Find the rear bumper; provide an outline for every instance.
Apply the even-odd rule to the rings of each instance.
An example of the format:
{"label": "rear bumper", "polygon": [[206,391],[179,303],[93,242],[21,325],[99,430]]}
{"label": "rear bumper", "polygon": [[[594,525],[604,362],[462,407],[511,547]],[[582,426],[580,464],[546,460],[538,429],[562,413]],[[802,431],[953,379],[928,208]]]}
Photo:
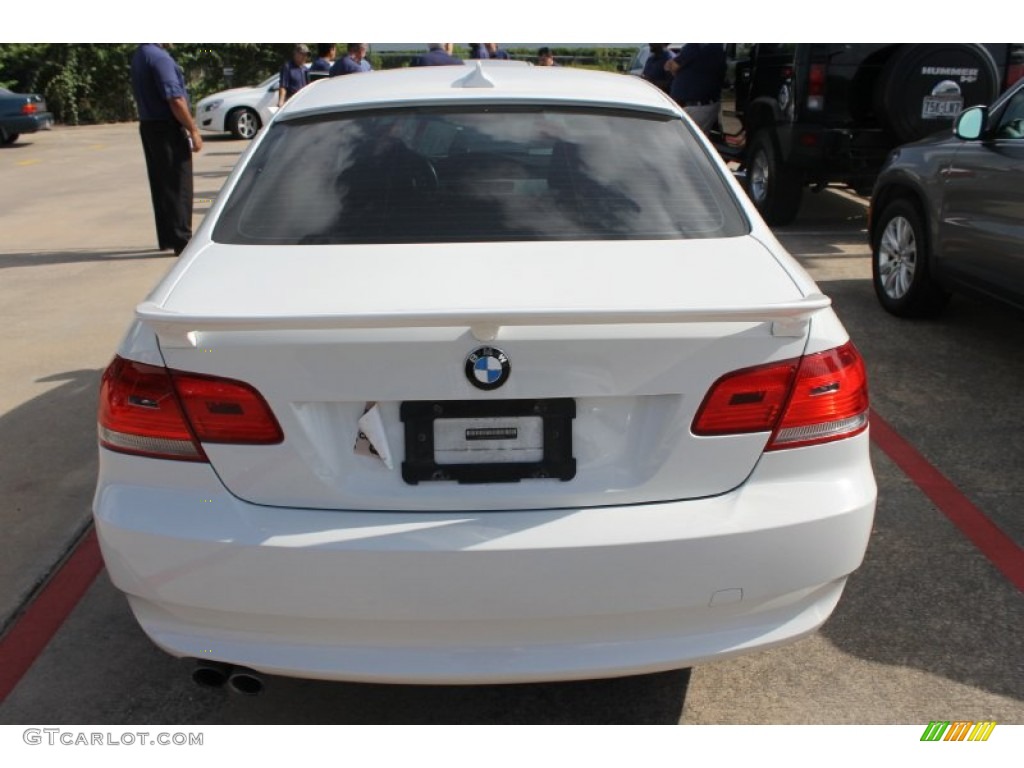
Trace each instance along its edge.
{"label": "rear bumper", "polygon": [[10,117],[5,117],[0,119],[0,123],[6,133],[13,134],[23,134],[37,132],[43,130],[50,130],[53,126],[54,121],[51,113],[47,112],[42,112],[30,115]]}
{"label": "rear bumper", "polygon": [[259,507],[227,495],[209,466],[142,459],[103,452],[94,510],[103,553],[114,584],[127,593],[134,613],[149,636],[168,653],[240,664],[268,673],[323,679],[425,683],[477,683],[581,679],[671,669],[777,645],[808,635],[828,617],[838,601],[847,575],[861,563],[871,527],[876,497],[866,434],[828,445],[766,454],[743,487],[719,497],[680,502],[604,508],[442,514],[335,512]]}
{"label": "rear bumper", "polygon": [[811,124],[793,124],[779,127],[778,132],[785,162],[793,167],[803,169],[811,180],[830,181],[866,182],[874,178],[882,166],[892,146],[892,141],[883,131],[874,129],[833,129]]}

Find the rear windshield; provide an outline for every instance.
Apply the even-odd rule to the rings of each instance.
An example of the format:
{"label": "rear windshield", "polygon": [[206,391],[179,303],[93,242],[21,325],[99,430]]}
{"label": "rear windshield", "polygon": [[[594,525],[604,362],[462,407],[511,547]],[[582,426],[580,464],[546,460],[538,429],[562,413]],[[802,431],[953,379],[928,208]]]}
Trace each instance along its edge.
{"label": "rear windshield", "polygon": [[214,229],[213,240],[231,244],[363,244],[575,240],[715,238],[747,233],[745,217],[701,145],[679,119],[613,111],[476,107],[472,109],[410,109],[336,114],[276,123],[248,163]]}

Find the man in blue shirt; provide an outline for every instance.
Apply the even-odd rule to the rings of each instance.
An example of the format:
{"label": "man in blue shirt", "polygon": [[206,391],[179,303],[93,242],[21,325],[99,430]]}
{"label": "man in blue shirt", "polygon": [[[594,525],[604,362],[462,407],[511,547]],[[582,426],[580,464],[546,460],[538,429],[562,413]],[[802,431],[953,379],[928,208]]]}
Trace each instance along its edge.
{"label": "man in blue shirt", "polygon": [[191,240],[193,196],[192,153],[202,150],[202,138],[192,116],[182,70],[167,51],[168,44],[142,44],[136,50],[131,61],[131,81],[140,121],[140,133],[145,157],[157,232],[158,245],[161,250],[173,250],[177,256]]}
{"label": "man in blue shirt", "polygon": [[309,69],[310,78],[317,77],[327,77],[334,63],[336,52],[336,44],[333,43],[329,44],[317,44],[317,57]]}
{"label": "man in blue shirt", "polygon": [[452,43],[430,43],[428,46],[428,52],[414,59],[410,66],[434,66],[457,65],[463,64],[462,59],[451,54]]}
{"label": "man in blue shirt", "polygon": [[667,70],[674,75],[669,94],[688,114],[705,133],[715,127],[719,119],[720,99],[726,73],[726,58],[723,43],[706,44],[690,43],[683,46],[679,54],[665,65]]}
{"label": "man in blue shirt", "polygon": [[369,61],[365,58],[368,50],[368,44],[364,43],[347,43],[347,55],[335,62],[330,71],[331,77],[372,71],[372,67]]}
{"label": "man in blue shirt", "polygon": [[509,60],[510,56],[507,51],[498,47],[498,43],[484,43],[487,55],[485,58],[505,60]]}
{"label": "man in blue shirt", "polygon": [[645,63],[641,76],[645,80],[655,85],[665,92],[669,92],[672,79],[672,75],[666,70],[666,64],[673,58],[668,44],[661,44],[649,43],[649,55]]}
{"label": "man in blue shirt", "polygon": [[292,59],[283,64],[280,73],[280,79],[278,95],[278,107],[282,107],[284,103],[309,83],[308,71],[305,66],[309,55],[309,47],[301,43],[294,46]]}

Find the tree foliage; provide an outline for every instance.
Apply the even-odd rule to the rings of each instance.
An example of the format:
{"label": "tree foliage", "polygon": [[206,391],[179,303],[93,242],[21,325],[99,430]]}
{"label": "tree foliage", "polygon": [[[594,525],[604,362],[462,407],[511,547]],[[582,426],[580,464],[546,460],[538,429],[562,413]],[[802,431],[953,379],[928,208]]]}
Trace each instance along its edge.
{"label": "tree foliage", "polygon": [[[41,93],[58,121],[71,124],[133,120],[137,115],[130,82],[130,61],[138,44],[84,44],[20,43],[16,44],[0,44],[0,85],[19,92]],[[175,44],[171,53],[183,69],[193,103],[208,94],[226,88],[228,83],[223,71],[227,67],[235,69],[231,81],[233,85],[248,85],[261,81],[277,70],[290,54],[293,44],[209,43]]]}
{"label": "tree foliage", "polygon": [[[70,124],[123,121],[136,119],[137,115],[130,82],[130,63],[137,43],[110,44],[0,43],[0,86],[20,92],[42,94],[57,121]],[[293,43],[189,43],[174,45],[172,54],[184,71],[193,104],[205,96],[228,87],[256,84],[276,72],[291,55]],[[632,52],[627,49],[575,49],[554,50],[561,64],[614,70]],[[419,51],[371,55],[371,61],[376,69],[407,66]],[[536,49],[512,50],[513,57],[533,60]],[[225,74],[225,68],[234,69],[230,79]],[[345,49],[340,43],[339,54]]]}

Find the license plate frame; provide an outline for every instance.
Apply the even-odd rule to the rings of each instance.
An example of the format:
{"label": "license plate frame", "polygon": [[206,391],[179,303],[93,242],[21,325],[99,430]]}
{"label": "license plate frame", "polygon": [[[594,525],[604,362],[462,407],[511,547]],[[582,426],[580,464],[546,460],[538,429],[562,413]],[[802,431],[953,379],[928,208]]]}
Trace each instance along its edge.
{"label": "license plate frame", "polygon": [[[564,482],[573,479],[576,473],[576,462],[572,452],[572,423],[576,413],[576,403],[571,397],[521,400],[427,401],[409,401],[401,403],[400,414],[405,434],[405,458],[402,464],[402,479],[413,486],[423,482],[453,481],[462,484],[505,483],[531,479],[556,479]],[[534,417],[542,418],[543,458],[535,462],[465,463],[438,463],[435,456],[434,435],[434,422],[439,419],[460,419]]]}
{"label": "license plate frame", "polygon": [[921,119],[926,120],[954,119],[963,111],[964,99],[959,95],[951,96],[924,96],[922,103],[922,110]]}

